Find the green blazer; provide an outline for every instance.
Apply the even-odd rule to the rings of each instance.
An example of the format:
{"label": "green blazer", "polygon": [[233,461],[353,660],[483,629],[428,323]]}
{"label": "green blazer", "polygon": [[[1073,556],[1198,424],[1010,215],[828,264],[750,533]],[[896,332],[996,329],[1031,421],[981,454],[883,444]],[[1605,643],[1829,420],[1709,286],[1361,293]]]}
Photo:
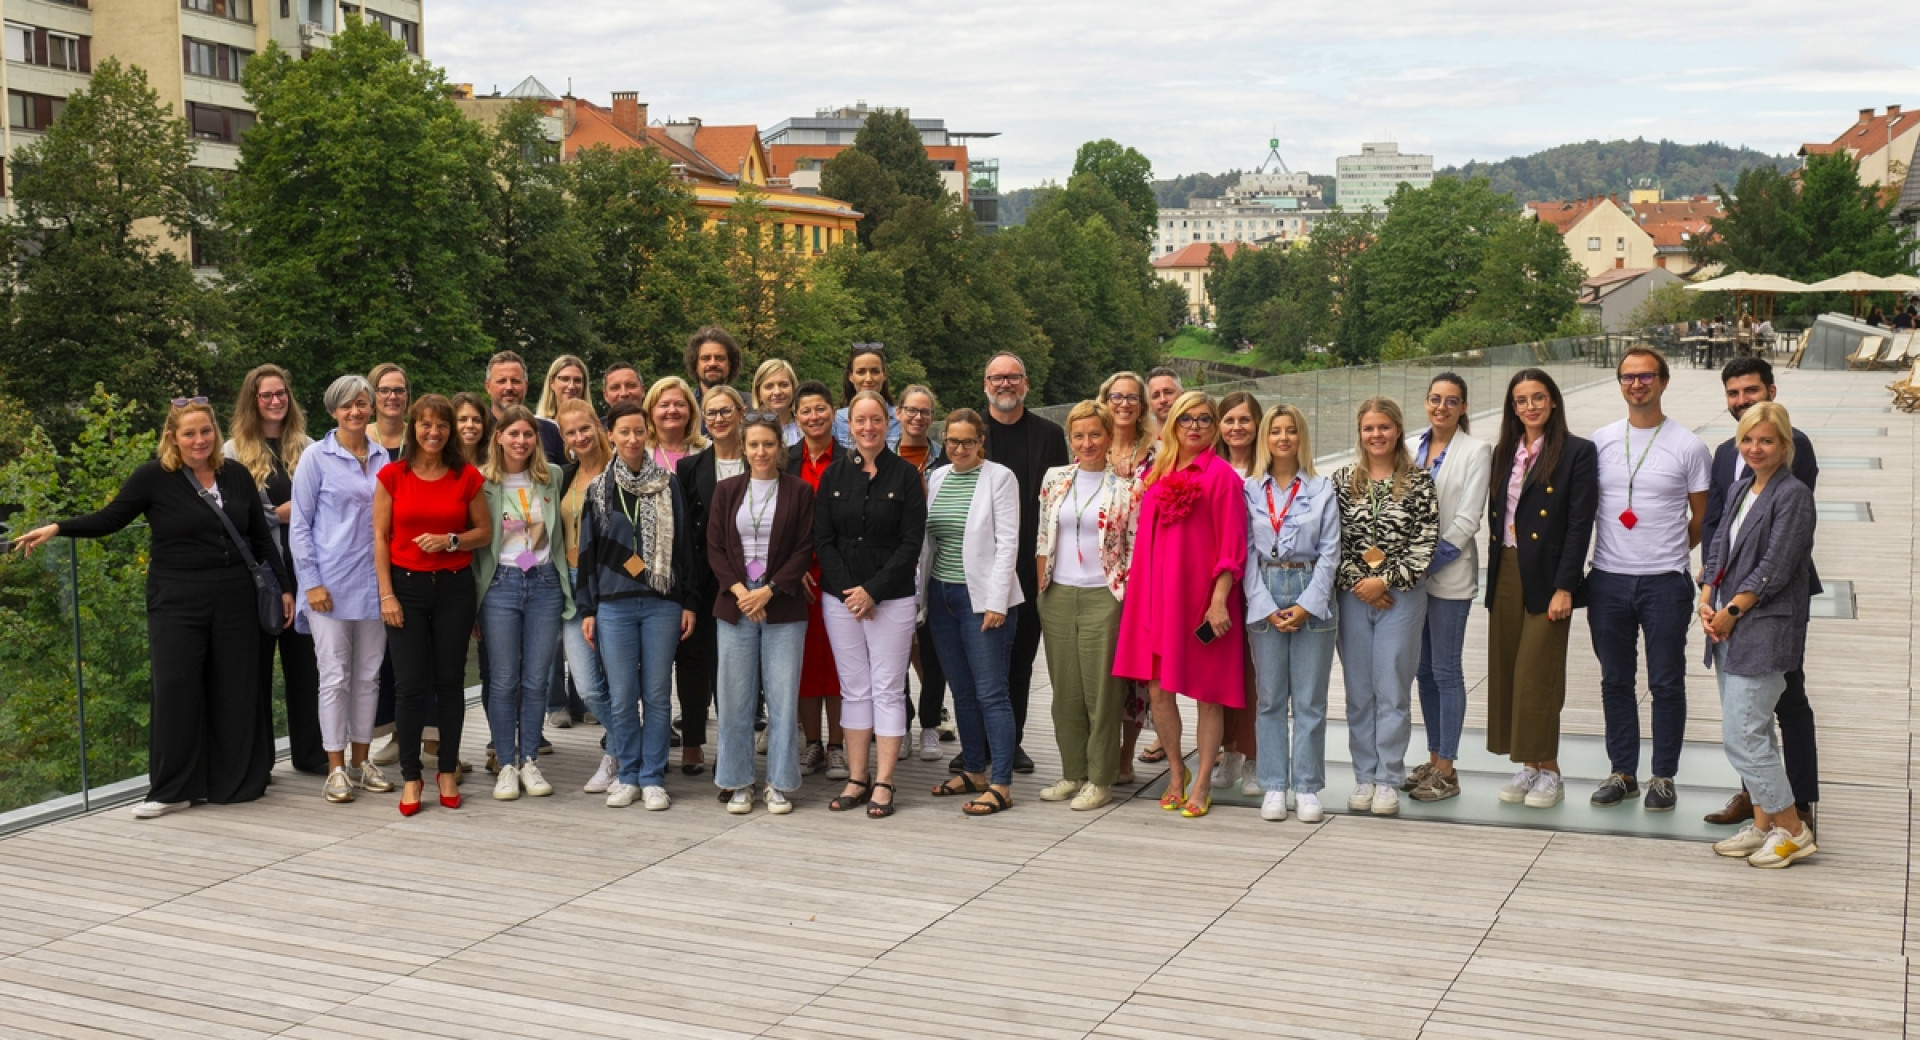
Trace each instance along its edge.
{"label": "green blazer", "polygon": [[[549,481],[544,485],[536,485],[549,540],[549,564],[556,570],[563,595],[562,620],[573,620],[575,613],[567,557],[564,526],[560,521],[562,473],[560,468],[549,466]],[[499,552],[503,539],[502,524],[506,510],[503,485],[489,480],[483,487],[491,519],[492,540],[487,548],[474,554],[474,569],[477,586],[476,606],[484,600],[499,563]]]}

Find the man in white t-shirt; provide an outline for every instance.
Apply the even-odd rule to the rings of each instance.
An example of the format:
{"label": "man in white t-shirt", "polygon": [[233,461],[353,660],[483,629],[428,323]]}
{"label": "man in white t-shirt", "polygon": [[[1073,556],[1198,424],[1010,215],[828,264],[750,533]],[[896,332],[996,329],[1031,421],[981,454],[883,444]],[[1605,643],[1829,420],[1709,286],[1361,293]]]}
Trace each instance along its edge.
{"label": "man in white t-shirt", "polygon": [[1660,402],[1671,377],[1666,358],[1650,348],[1633,348],[1622,360],[1616,372],[1628,417],[1597,430],[1592,438],[1598,455],[1599,504],[1594,526],[1594,551],[1586,588],[1589,629],[1602,672],[1601,691],[1611,774],[1590,799],[1595,806],[1613,806],[1639,795],[1640,728],[1636,692],[1638,645],[1643,634],[1647,646],[1648,684],[1652,699],[1652,770],[1643,805],[1647,811],[1670,811],[1675,805],[1673,778],[1678,766],[1686,724],[1686,649],[1694,589],[1690,576],[1691,548],[1699,542],[1711,479],[1711,453],[1697,435],[1665,417]]}

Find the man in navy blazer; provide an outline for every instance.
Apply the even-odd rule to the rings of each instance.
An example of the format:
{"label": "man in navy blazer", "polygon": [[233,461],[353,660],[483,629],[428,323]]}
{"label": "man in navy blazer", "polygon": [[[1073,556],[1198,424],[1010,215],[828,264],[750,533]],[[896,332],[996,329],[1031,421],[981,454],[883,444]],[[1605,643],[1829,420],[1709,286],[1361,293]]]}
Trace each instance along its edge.
{"label": "man in navy blazer", "polygon": [[[1811,820],[1812,805],[1818,801],[1818,762],[1814,714],[1807,696],[1804,669],[1786,671],[1786,687],[1774,710],[1780,726],[1785,767],[1802,817]],[[1736,357],[1723,366],[1722,379],[1729,411],[1737,422],[1753,404],[1777,398],[1772,365],[1758,357]],[[1733,437],[1717,447],[1712,465],[1708,504],[1701,545],[1710,545],[1722,516],[1726,495],[1746,470]],[[1793,431],[1794,451],[1792,473],[1812,491],[1816,488],[1818,466],[1813,447],[1797,422]],[[1737,792],[1724,808],[1704,817],[1709,823],[1738,823],[1752,818],[1752,805],[1745,790]],[[1810,572],[1809,595],[1818,595],[1823,590],[1816,571]]]}

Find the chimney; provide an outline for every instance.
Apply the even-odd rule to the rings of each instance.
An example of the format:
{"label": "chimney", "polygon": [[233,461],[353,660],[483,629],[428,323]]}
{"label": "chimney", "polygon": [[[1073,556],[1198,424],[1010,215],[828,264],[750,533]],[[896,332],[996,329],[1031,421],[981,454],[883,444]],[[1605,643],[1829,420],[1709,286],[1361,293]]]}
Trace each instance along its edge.
{"label": "chimney", "polygon": [[1610,202],[1617,206],[1618,206],[1618,198],[1617,193],[1613,193],[1608,196]]}
{"label": "chimney", "polygon": [[670,139],[689,149],[695,149],[696,134],[703,122],[697,117],[689,117],[685,122],[666,122],[663,128]]}
{"label": "chimney", "polygon": [[1875,108],[1870,107],[1859,110],[1858,126],[1869,122],[1873,119],[1875,112]]}
{"label": "chimney", "polygon": [[1901,105],[1891,104],[1887,106],[1887,114],[1890,119],[1896,118],[1900,116],[1902,110]]}
{"label": "chimney", "polygon": [[647,121],[647,106],[638,102],[637,91],[618,91],[612,93],[612,121],[617,129],[638,141],[645,141]]}

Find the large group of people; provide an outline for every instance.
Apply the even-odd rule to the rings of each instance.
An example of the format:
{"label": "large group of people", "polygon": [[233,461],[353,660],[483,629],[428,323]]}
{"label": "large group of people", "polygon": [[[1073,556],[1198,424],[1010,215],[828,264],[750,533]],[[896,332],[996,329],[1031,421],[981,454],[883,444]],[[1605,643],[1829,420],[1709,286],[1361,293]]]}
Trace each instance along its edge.
{"label": "large group of people", "polygon": [[[318,775],[328,802],[393,790],[372,742],[390,730],[402,815],[421,811],[429,758],[441,807],[459,808],[467,659],[477,637],[494,799],[548,796],[546,727],[591,718],[605,727],[599,766],[583,787],[613,806],[667,810],[670,749],[686,777],[705,774],[709,711],[718,717],[712,780],[728,813],[787,813],[807,773],[838,783],[825,808],[884,820],[902,807],[896,762],[940,757],[946,688],[960,746],[934,796],[983,817],[1015,807],[1013,775],[1035,769],[1023,746],[1035,657],[1045,644],[1061,773],[1037,797],[1092,811],[1133,781],[1134,746],[1149,716],[1157,739],[1139,759],[1169,766],[1162,810],[1202,818],[1220,786],[1259,796],[1264,820],[1322,821],[1329,683],[1339,657],[1354,785],[1345,809],[1380,816],[1462,795],[1457,766],[1467,709],[1463,646],[1476,601],[1488,608],[1486,748],[1516,766],[1498,801],[1543,810],[1564,800],[1559,743],[1572,611],[1587,607],[1612,769],[1591,803],[1672,810],[1685,719],[1687,631],[1697,616],[1721,693],[1724,744],[1744,790],[1708,819],[1742,825],[1714,851],[1776,868],[1810,855],[1818,771],[1802,661],[1811,593],[1814,451],[1779,403],[1766,361],[1740,357],[1722,375],[1739,432],[1716,453],[1662,411],[1668,362],[1648,347],[1628,350],[1616,372],[1627,416],[1585,438],[1570,433],[1561,390],[1542,369],[1513,374],[1490,442],[1470,433],[1468,380],[1446,371],[1431,378],[1420,429],[1386,396],[1355,408],[1352,462],[1321,476],[1301,408],[1185,389],[1172,371],[1115,373],[1057,424],[1028,409],[1025,362],[1003,352],[984,369],[981,407],[942,407],[926,386],[892,387],[883,344],[854,344],[838,391],[766,359],[739,390],[743,353],[723,328],[705,327],[688,340],[685,372],[645,384],[631,364],[607,369],[597,409],[584,361],[556,358],[531,409],[527,363],[509,351],[488,360],[481,392],[417,395],[399,365],[334,378],[322,398],[334,428],[313,441],[286,371],[264,364],[244,378],[225,443],[205,397],[173,400],[158,449],[102,511],[41,526],[15,540],[26,551],[56,536],[101,537],[145,516],[151,533],[148,594],[153,696],[147,817],[260,796],[274,761],[270,671],[280,658],[293,768]],[[1650,772],[1642,774],[1637,683],[1643,639],[1653,719]],[[1416,690],[1428,756],[1407,770]],[[1188,767],[1182,698],[1197,719]]]}

